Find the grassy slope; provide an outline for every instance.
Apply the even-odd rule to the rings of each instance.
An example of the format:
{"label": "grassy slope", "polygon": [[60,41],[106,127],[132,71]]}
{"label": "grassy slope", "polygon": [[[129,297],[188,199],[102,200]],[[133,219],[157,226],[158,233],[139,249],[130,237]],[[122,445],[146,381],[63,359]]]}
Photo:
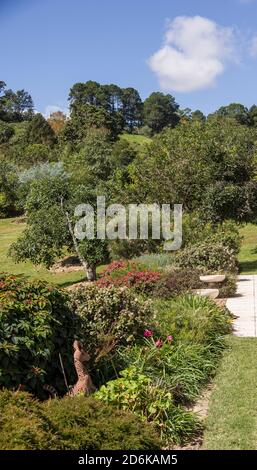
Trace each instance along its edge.
{"label": "grassy slope", "polygon": [[214,381],[214,389],[210,399],[206,428],[204,436],[203,449],[214,450],[257,450],[257,364],[256,360],[257,344],[257,338],[245,338],[229,337],[228,340],[229,349],[225,352],[220,369]]}
{"label": "grassy slope", "polygon": [[239,256],[239,259],[242,273],[248,274],[251,273],[257,273],[257,226],[252,224],[247,224],[241,228],[240,232],[243,237],[243,241]]}
{"label": "grassy slope", "polygon": [[9,246],[15,241],[25,228],[25,223],[17,223],[17,219],[2,219],[0,222],[0,272],[6,272],[14,274],[23,274],[28,277],[40,279],[61,285],[67,285],[84,279],[84,275],[83,271],[68,273],[62,273],[54,274],[49,272],[43,267],[34,267],[31,262],[15,264],[14,262],[7,254]]}
{"label": "grassy slope", "polygon": [[151,138],[145,136],[132,134],[121,134],[119,138],[124,139],[131,143],[136,144],[141,146],[147,144],[151,142]]}

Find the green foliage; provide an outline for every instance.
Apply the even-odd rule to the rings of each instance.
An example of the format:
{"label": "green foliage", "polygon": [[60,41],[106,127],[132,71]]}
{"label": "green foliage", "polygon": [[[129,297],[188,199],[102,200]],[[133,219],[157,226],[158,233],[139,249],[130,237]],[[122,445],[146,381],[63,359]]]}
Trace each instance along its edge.
{"label": "green foliage", "polygon": [[13,165],[4,161],[0,160],[0,217],[7,217],[15,214],[18,203],[17,199],[18,181],[18,176],[16,167]]}
{"label": "green foliage", "polygon": [[153,134],[160,132],[164,128],[168,126],[175,127],[179,121],[179,117],[177,111],[179,107],[177,103],[175,102],[175,98],[168,94],[166,95],[160,92],[154,92],[145,100],[144,105],[144,124],[150,128]]}
{"label": "green foliage", "polygon": [[35,143],[27,146],[25,150],[27,164],[30,166],[41,163],[47,162],[50,160],[49,155],[50,151],[48,146],[40,143]]}
{"label": "green foliage", "polygon": [[199,277],[199,270],[187,269],[180,268],[182,269],[176,269],[170,270],[164,273],[161,277],[156,283],[152,291],[152,295],[155,297],[165,298],[167,299],[192,290],[198,288],[200,284]]}
{"label": "green foliage", "polygon": [[236,120],[239,124],[248,125],[252,122],[251,121],[249,113],[247,107],[239,103],[232,103],[227,106],[223,106],[218,109],[214,114],[221,117],[231,118]]}
{"label": "green foliage", "polygon": [[95,285],[90,285],[82,289],[77,289],[71,293],[70,306],[74,314],[78,315],[81,323],[80,330],[81,339],[87,346],[90,351],[95,353],[97,360],[106,354],[119,344],[129,344],[142,335],[145,326],[145,322],[150,320],[153,314],[149,303],[136,298],[134,294],[128,289],[119,289],[114,287],[100,288]]}
{"label": "green foliage", "polygon": [[222,298],[234,297],[236,293],[237,289],[237,276],[229,273],[230,274],[226,274],[226,278],[224,282],[218,287],[219,289],[219,297]]}
{"label": "green foliage", "polygon": [[129,183],[126,187],[121,179],[120,186],[116,184],[116,196],[127,202],[142,201],[149,203],[167,203],[174,204],[179,202],[183,204],[184,212],[200,211],[202,219],[218,222],[231,218],[237,220],[248,220],[255,217],[256,211],[256,202],[255,159],[256,139],[253,131],[230,120],[220,119],[207,121],[205,125],[198,121],[183,121],[173,129],[167,129],[155,136],[144,155],[139,154],[130,166],[129,173]]}
{"label": "green foliage", "polygon": [[[222,349],[217,347],[214,352],[206,345],[192,343],[176,342],[176,331],[174,331],[174,343],[170,344],[163,344],[161,348],[157,348],[155,344],[147,341],[144,347],[135,345],[130,348],[125,348],[118,351],[122,367],[135,366],[144,374],[157,386],[161,386],[168,390],[172,393],[174,400],[174,404],[187,404],[195,402],[201,393],[203,388],[214,374],[217,368],[217,360]],[[160,335],[159,331],[156,335]]]}
{"label": "green foliage", "polygon": [[120,168],[128,166],[135,158],[137,154],[135,147],[126,140],[122,139],[114,143],[112,150],[111,161],[111,163],[113,168]]}
{"label": "green foliage", "polygon": [[201,427],[195,416],[191,413],[184,410],[174,405],[173,400],[172,393],[164,388],[152,384],[150,378],[140,372],[137,367],[133,366],[120,372],[121,378],[109,382],[101,388],[94,396],[106,403],[114,405],[120,409],[125,410],[131,410],[144,421],[152,422],[158,430],[161,436],[166,442],[180,444],[192,439],[199,431]]}
{"label": "green foliage", "polygon": [[6,123],[2,121],[0,121],[0,145],[2,144],[6,144],[14,134],[14,130],[13,127]]}
{"label": "green foliage", "polygon": [[65,398],[61,400],[52,400],[45,404],[44,409],[46,410],[47,416],[60,431],[62,438],[62,448],[74,450],[94,450],[137,449],[157,449],[161,446],[159,440],[151,425],[142,425],[135,415],[130,412],[132,410],[120,411],[113,407],[92,398],[78,397],[75,398]]}
{"label": "green foliage", "polygon": [[225,272],[229,272],[233,273],[237,272],[238,264],[236,257],[232,249],[229,248],[221,243],[214,243],[205,241],[205,242],[196,244],[188,247],[176,253],[175,258],[175,265],[182,268],[197,269],[203,274]]}
{"label": "green foliage", "polygon": [[221,243],[232,251],[236,256],[239,252],[242,237],[239,232],[239,226],[234,221],[230,220],[223,221],[222,223],[215,223],[207,222],[198,211],[197,213],[183,214],[183,246],[188,247],[189,245],[198,244],[204,242]]}
{"label": "green foliage", "polygon": [[58,353],[61,353],[65,364],[67,373],[70,374],[72,370],[71,358],[72,342],[74,335],[74,319],[68,307],[66,295],[57,289],[39,281],[29,282],[22,278],[1,275],[0,282],[0,361],[1,364],[0,375],[0,385],[10,388],[23,385],[29,390],[42,395],[42,385],[45,381],[55,386],[59,391],[63,391],[64,387],[62,374],[60,369]]}
{"label": "green foliage", "polygon": [[72,159],[70,153],[64,156],[63,160],[68,172],[70,173],[73,181],[77,184],[82,184],[88,187],[92,191],[96,192],[101,181],[105,181],[109,178],[111,170],[111,158],[112,146],[109,137],[109,133],[104,129],[93,128],[84,130],[84,137],[77,149],[72,155]]}
{"label": "green foliage", "polygon": [[27,128],[27,143],[32,144],[39,144],[46,145],[52,147],[56,142],[56,138],[54,132],[51,127],[48,123],[46,119],[38,112],[31,120]]}
{"label": "green foliage", "polygon": [[31,96],[23,89],[16,92],[10,89],[6,89],[6,83],[0,80],[0,94],[1,92],[0,101],[0,119],[9,122],[18,122],[23,120],[30,119],[33,114],[33,102]]}
{"label": "green foliage", "polygon": [[56,432],[56,428],[50,421],[44,412],[40,403],[27,393],[23,392],[13,392],[5,390],[0,391],[0,449],[3,450],[48,450],[61,448],[60,437]]}
{"label": "green foliage", "polygon": [[211,300],[206,297],[195,296],[187,294],[163,304],[163,308],[159,317],[159,328],[163,331],[173,334],[177,341],[184,341],[189,344],[192,343],[197,343],[215,347],[220,344],[220,341],[223,336],[231,332],[231,318],[228,311],[219,307]]}
{"label": "green foliage", "polygon": [[151,426],[147,424],[142,425],[139,419],[131,413],[118,410],[92,398],[77,397],[58,400],[50,400],[41,404],[26,393],[19,392],[1,391],[0,396],[0,450],[89,450],[140,449],[145,450],[160,449],[159,439]]}
{"label": "green foliage", "polygon": [[224,335],[231,331],[231,320],[226,310],[219,307],[208,299],[200,297],[194,297],[186,295],[171,301],[160,301],[154,303],[157,310],[155,329],[147,330],[149,338],[145,339],[145,346],[135,344],[130,347],[119,348],[117,362],[122,368],[134,365],[139,371],[150,379],[152,383],[170,391],[173,395],[175,404],[182,404],[194,402],[200,394],[202,389],[214,374],[217,368],[219,359],[224,348]]}

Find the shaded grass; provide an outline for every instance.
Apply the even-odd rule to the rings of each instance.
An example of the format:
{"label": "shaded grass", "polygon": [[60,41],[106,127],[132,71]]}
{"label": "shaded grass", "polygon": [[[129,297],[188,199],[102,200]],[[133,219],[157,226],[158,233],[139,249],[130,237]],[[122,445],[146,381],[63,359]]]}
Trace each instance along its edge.
{"label": "shaded grass", "polygon": [[257,273],[257,226],[252,224],[246,224],[240,228],[240,233],[243,237],[242,245],[239,253],[240,271],[244,274],[252,274]]}
{"label": "shaded grass", "polygon": [[52,273],[42,266],[35,267],[31,262],[21,263],[15,263],[8,255],[8,250],[11,244],[16,241],[19,235],[21,234],[25,227],[25,223],[17,223],[21,220],[18,218],[0,219],[0,272],[5,272],[17,275],[23,275],[30,278],[43,280],[63,286],[63,287],[84,280],[85,276],[83,271],[72,272],[68,273]]}
{"label": "shaded grass", "polygon": [[257,338],[247,338],[229,337],[227,340],[228,348],[224,354],[220,369],[214,381],[214,388],[210,400],[207,420],[203,443],[203,449],[214,450],[257,450],[257,359]]}

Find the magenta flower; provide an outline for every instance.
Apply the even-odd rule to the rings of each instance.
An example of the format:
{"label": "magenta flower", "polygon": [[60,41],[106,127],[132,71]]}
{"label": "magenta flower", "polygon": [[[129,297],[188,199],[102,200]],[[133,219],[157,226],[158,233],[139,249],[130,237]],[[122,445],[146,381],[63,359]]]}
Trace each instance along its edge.
{"label": "magenta flower", "polygon": [[153,334],[152,330],[150,330],[146,329],[144,332],[144,337],[148,338],[153,336]]}
{"label": "magenta flower", "polygon": [[161,348],[162,346],[162,340],[159,338],[155,343],[155,344],[157,348]]}
{"label": "magenta flower", "polygon": [[172,335],[168,335],[167,337],[167,341],[170,342],[174,341],[173,340],[173,336]]}

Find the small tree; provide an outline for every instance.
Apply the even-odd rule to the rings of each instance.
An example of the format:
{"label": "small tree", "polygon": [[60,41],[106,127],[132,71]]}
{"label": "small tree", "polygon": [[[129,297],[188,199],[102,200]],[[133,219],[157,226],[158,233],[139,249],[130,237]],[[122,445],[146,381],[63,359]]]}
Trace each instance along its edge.
{"label": "small tree", "polygon": [[64,248],[68,248],[71,252],[76,253],[82,266],[85,271],[88,280],[94,280],[96,276],[96,266],[102,262],[108,255],[106,240],[86,240],[80,241],[75,238],[74,227],[75,220],[73,215],[75,207],[82,202],[90,202],[84,200],[85,194],[85,188],[81,187],[74,189],[71,184],[66,174],[53,177],[49,175],[33,181],[30,185],[29,193],[26,200],[25,207],[28,217],[27,227],[15,244],[11,245],[10,254],[17,262],[29,260],[36,264],[42,263],[48,268],[52,266],[58,257],[62,255]]}
{"label": "small tree", "polygon": [[179,121],[179,117],[177,112],[179,107],[175,101],[174,97],[169,94],[166,95],[160,92],[154,92],[145,100],[144,105],[144,124],[150,127],[153,134],[160,132],[163,128],[169,126],[174,128]]}
{"label": "small tree", "polygon": [[56,141],[56,138],[53,130],[49,124],[43,116],[39,113],[33,117],[28,126],[27,133],[27,140],[29,144],[40,144],[47,145],[50,147],[54,145]]}

